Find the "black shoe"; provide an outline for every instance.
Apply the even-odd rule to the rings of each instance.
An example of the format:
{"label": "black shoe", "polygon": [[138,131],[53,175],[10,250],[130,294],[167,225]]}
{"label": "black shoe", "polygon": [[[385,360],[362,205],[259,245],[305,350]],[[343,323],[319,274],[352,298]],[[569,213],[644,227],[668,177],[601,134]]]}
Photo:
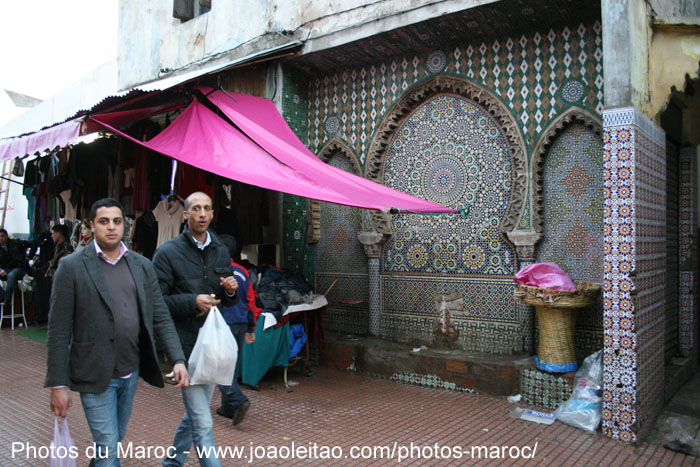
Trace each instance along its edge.
{"label": "black shoe", "polygon": [[229,412],[222,407],[221,407],[216,410],[216,414],[229,419],[233,418],[233,414]]}
{"label": "black shoe", "polygon": [[233,425],[236,426],[242,422],[247,412],[250,407],[250,402],[246,401],[241,404],[234,410],[233,417]]}

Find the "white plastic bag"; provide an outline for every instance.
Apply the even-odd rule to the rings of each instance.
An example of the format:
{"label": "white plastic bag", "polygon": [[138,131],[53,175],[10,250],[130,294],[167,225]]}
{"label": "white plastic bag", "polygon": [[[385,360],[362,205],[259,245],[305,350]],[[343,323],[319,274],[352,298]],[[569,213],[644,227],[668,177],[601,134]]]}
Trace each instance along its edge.
{"label": "white plastic bag", "polygon": [[54,436],[50,446],[50,467],[75,467],[76,465],[75,459],[77,456],[77,451],[71,438],[68,427],[67,419],[64,418],[62,430],[59,430],[58,421],[58,417],[54,417]]}
{"label": "white plastic bag", "polygon": [[211,384],[232,385],[237,359],[238,347],[235,339],[217,307],[213,306],[209,312],[204,325],[200,328],[196,342],[189,359],[188,368],[190,379],[190,384]]}
{"label": "white plastic bag", "polygon": [[591,432],[595,432],[602,418],[601,396],[602,382],[602,349],[586,357],[586,358],[575,376],[571,398],[560,405],[554,413],[556,419],[578,428]]}
{"label": "white plastic bag", "polygon": [[694,426],[693,419],[688,417],[674,417],[676,416],[663,419],[660,424],[660,430],[664,435],[666,442],[664,448],[696,457],[700,457],[700,446],[693,436],[697,428]]}

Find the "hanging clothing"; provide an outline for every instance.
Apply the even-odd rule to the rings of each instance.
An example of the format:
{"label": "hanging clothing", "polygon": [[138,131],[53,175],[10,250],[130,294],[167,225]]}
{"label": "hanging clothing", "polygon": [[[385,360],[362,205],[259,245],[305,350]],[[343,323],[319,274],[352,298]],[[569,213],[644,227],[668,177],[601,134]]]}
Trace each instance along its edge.
{"label": "hanging clothing", "polygon": [[156,206],[161,199],[161,195],[170,193],[173,161],[169,158],[160,154],[151,152],[149,155],[148,165],[149,181],[149,197],[150,201],[149,208],[143,211],[148,211],[152,206]]}
{"label": "hanging clothing", "polygon": [[270,223],[266,219],[266,210],[263,208],[267,190],[259,187],[248,185],[238,182],[231,183],[231,205],[232,211],[235,215],[236,233],[236,238],[240,245],[254,244],[263,242],[263,237],[262,226]]}
{"label": "hanging clothing", "polygon": [[134,184],[135,170],[133,167],[125,170],[124,171],[124,188],[131,188]]}
{"label": "hanging clothing", "polygon": [[24,186],[23,193],[27,200],[28,205],[27,214],[28,219],[31,232],[30,231],[29,240],[33,241],[38,239],[38,233],[35,233],[33,229],[34,225],[35,205],[35,198],[33,194],[33,188],[29,186]]}
{"label": "hanging clothing", "polygon": [[[214,210],[214,218],[212,223],[217,233],[222,234],[226,233],[234,236],[239,242],[238,234],[236,213],[234,212],[231,198],[232,194],[232,190],[231,181],[222,177],[216,176],[213,182],[213,194],[212,199]],[[239,248],[243,247],[246,243],[239,243]]]}
{"label": "hanging clothing", "polygon": [[168,200],[161,200],[153,211],[153,214],[158,223],[158,236],[156,248],[160,247],[164,243],[180,234],[180,229],[184,219],[183,214],[185,210],[181,202],[177,200],[173,203],[170,209],[168,209]]}
{"label": "hanging clothing", "polygon": [[159,225],[152,212],[148,211],[142,216],[136,219],[133,229],[133,250],[141,254],[151,260],[157,246],[158,236],[159,232],[158,227]]}
{"label": "hanging clothing", "polygon": [[134,146],[135,163],[134,172],[132,207],[134,211],[138,209],[145,211],[150,210],[151,206],[149,196],[148,158],[148,152],[145,148]]}
{"label": "hanging clothing", "polygon": [[206,173],[202,170],[180,162],[177,169],[176,184],[176,191],[183,199],[195,192],[203,192],[212,198],[212,185],[207,181]]}
{"label": "hanging clothing", "polygon": [[70,202],[71,194],[71,190],[69,189],[60,193],[60,196],[63,201],[65,205],[65,219],[72,221],[77,221],[76,210],[74,205]]}

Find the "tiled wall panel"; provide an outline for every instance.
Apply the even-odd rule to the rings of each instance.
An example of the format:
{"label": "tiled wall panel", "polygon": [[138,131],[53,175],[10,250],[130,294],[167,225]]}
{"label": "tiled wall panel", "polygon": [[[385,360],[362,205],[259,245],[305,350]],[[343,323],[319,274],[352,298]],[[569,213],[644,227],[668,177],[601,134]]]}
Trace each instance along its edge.
{"label": "tiled wall panel", "polygon": [[604,309],[604,363],[603,430],[606,435],[624,442],[636,442],[650,427],[650,423],[658,413],[663,401],[663,325],[665,266],[664,256],[665,246],[665,136],[653,123],[633,108],[610,109],[604,112]]}

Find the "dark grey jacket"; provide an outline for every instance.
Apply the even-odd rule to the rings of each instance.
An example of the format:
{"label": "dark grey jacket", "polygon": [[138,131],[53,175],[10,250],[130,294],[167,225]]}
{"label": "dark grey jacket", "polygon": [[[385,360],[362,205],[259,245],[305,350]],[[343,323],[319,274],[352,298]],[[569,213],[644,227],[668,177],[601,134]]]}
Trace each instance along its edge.
{"label": "dark grey jacket", "polygon": [[[84,249],[62,258],[54,276],[49,317],[47,373],[44,387],[51,387],[65,385],[78,392],[100,393],[105,391],[112,376],[116,357],[114,338],[114,324],[109,293],[94,245],[91,241]],[[124,258],[132,274],[137,291],[141,329],[140,336],[140,358],[139,373],[143,379],[154,386],[163,387],[163,380],[156,354],[155,337],[171,361],[185,360],[169,311],[160,292],[155,272],[149,260],[131,250]]]}
{"label": "dark grey jacket", "polygon": [[199,311],[196,307],[195,299],[198,294],[213,294],[222,301],[218,308],[234,305],[238,300],[238,293],[229,298],[220,284],[220,278],[232,275],[229,252],[227,248],[220,240],[217,235],[210,230],[211,242],[204,250],[199,250],[189,232],[186,228],[183,233],[165,243],[156,251],[153,262],[163,296],[172,315],[185,355],[188,359],[196,341],[199,330],[207,316],[198,317]]}

